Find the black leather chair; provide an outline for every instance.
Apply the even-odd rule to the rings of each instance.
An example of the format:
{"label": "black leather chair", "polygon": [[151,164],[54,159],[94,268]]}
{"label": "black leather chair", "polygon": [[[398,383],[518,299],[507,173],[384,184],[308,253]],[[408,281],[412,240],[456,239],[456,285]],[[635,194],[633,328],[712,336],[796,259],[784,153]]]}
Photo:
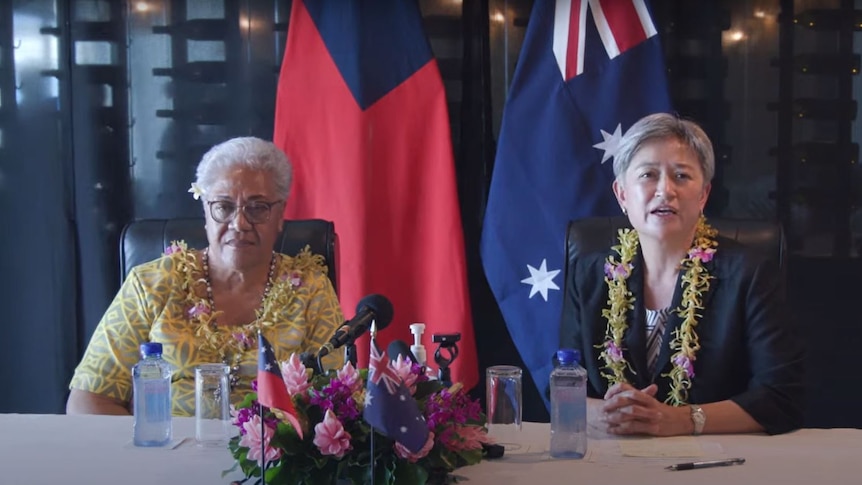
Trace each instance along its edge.
{"label": "black leather chair", "polygon": [[[567,289],[570,284],[570,269],[580,254],[598,251],[608,251],[610,247],[618,243],[617,238],[619,228],[631,227],[627,218],[623,216],[617,217],[596,217],[582,219],[570,222],[567,229],[566,246],[567,261],[564,282],[564,295],[568,293]],[[716,228],[721,236],[733,239],[750,247],[777,262],[783,275],[786,275],[786,243],[784,231],[780,223],[774,221],[723,219],[709,219],[709,224]],[[562,318],[572,313],[568,298],[564,298]]]}
{"label": "black leather chair", "polygon": [[[125,281],[127,274],[134,266],[159,258],[172,241],[184,240],[190,248],[202,248],[208,245],[203,218],[181,218],[179,219],[153,219],[132,221],[124,227],[120,240],[120,271],[121,281]],[[308,244],[312,253],[323,255],[328,269],[328,275],[337,293],[337,237],[333,222],[319,219],[286,220],[283,230],[276,241],[274,250],[292,257]]]}

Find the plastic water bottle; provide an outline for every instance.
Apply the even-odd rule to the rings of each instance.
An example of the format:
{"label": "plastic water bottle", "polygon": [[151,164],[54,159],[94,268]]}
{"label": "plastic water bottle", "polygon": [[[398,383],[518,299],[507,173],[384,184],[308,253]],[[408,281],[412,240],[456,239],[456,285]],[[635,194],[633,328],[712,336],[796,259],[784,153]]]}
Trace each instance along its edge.
{"label": "plastic water bottle", "polygon": [[573,349],[562,349],[557,352],[558,366],[550,373],[551,415],[551,426],[550,455],[554,458],[583,458],[586,452],[587,439],[586,428],[586,395],[587,375],[585,370],[579,365],[580,355],[578,351]]}
{"label": "plastic water bottle", "polygon": [[133,409],[134,413],[133,442],[135,446],[155,447],[167,445],[170,441],[172,436],[171,380],[172,370],[170,365],[162,359],[162,343],[149,342],[141,345],[140,350],[142,358],[132,369],[133,389]]}

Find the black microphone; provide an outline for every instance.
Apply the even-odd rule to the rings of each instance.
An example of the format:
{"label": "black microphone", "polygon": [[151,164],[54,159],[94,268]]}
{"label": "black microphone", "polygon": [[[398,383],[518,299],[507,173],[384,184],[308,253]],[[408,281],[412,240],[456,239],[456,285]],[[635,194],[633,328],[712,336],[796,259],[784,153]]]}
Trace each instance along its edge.
{"label": "black microphone", "polygon": [[311,352],[303,352],[299,354],[299,359],[304,366],[308,369],[312,369],[314,375],[321,374],[321,370],[318,365],[316,354]]}
{"label": "black microphone", "polygon": [[399,355],[404,359],[410,359],[413,364],[418,362],[415,356],[410,349],[410,348],[403,340],[394,340],[387,346],[387,353],[391,361],[395,361]]}
{"label": "black microphone", "polygon": [[384,296],[377,294],[365,296],[357,305],[356,316],[339,327],[328,342],[319,349],[317,356],[319,358],[329,354],[334,350],[354,340],[367,330],[374,320],[378,330],[382,330],[389,325],[393,317],[393,308],[391,302]]}

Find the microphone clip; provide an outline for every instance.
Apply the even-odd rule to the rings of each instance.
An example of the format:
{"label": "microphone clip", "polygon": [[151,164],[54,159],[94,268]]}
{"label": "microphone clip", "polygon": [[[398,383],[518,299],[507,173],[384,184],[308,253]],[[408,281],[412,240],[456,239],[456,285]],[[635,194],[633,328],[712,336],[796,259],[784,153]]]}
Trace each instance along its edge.
{"label": "microphone clip", "polygon": [[[461,333],[453,333],[451,334],[433,334],[432,338],[433,342],[439,344],[434,354],[434,360],[438,367],[438,379],[447,385],[451,384],[451,373],[449,367],[455,360],[458,357],[459,351],[457,343],[461,338]],[[444,350],[447,355],[443,355]]]}

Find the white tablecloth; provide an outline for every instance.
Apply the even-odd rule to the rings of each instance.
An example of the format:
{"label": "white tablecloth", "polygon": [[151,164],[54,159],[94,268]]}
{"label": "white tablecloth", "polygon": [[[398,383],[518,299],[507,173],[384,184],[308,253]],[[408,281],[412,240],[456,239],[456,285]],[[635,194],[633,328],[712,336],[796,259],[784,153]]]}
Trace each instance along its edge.
{"label": "white tablecloth", "polygon": [[[862,430],[838,429],[827,430],[805,429],[781,436],[748,435],[704,436],[694,438],[707,457],[744,457],[747,463],[738,466],[674,472],[664,470],[665,465],[693,460],[677,458],[637,458],[620,455],[618,443],[592,441],[586,460],[550,460],[545,452],[548,429],[546,424],[525,423],[522,440],[529,453],[512,453],[503,458],[456,470],[455,474],[466,479],[468,485],[499,484],[633,484],[738,485],[751,483],[804,484],[862,484]],[[241,476],[235,473],[223,478],[220,473],[233,465],[232,459],[226,448],[203,449],[193,445],[194,421],[190,418],[174,419],[174,438],[188,439],[175,449],[134,448],[131,443],[131,417],[0,414],[0,485],[84,484],[89,485],[125,484],[130,485],[224,485]],[[661,439],[651,439],[650,446],[662,447]]]}

